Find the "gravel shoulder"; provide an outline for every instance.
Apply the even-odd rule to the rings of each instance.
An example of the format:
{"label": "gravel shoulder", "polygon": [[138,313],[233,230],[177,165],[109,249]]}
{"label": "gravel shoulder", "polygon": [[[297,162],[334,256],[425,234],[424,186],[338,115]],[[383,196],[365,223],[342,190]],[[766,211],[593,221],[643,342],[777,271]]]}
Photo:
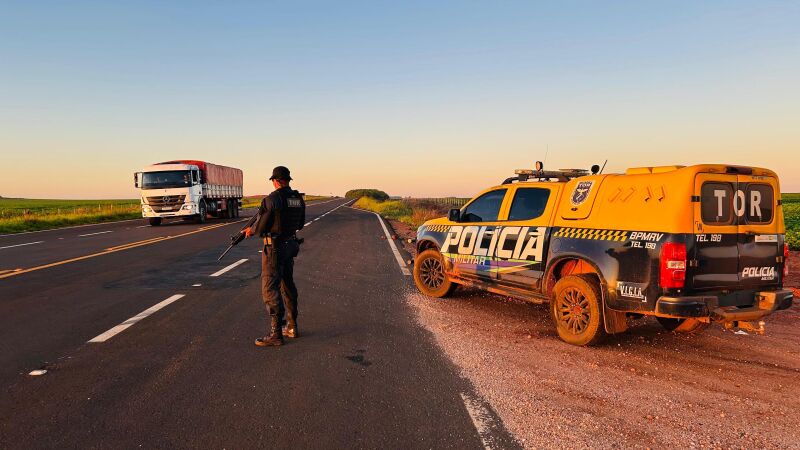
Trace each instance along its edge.
{"label": "gravel shoulder", "polygon": [[[499,414],[506,426],[526,448],[665,448],[678,446],[692,448],[800,448],[800,395],[800,305],[768,317],[766,336],[735,334],[716,325],[694,335],[667,333],[654,319],[639,319],[626,334],[613,336],[600,346],[589,348],[573,347],[558,340],[545,305],[534,305],[462,287],[449,299],[430,299],[411,289],[406,298],[417,314],[418,321],[432,332],[438,343]],[[796,272],[786,285],[800,287],[800,278]],[[791,261],[800,261],[800,255],[793,251]],[[402,226],[394,226],[403,238]]]}

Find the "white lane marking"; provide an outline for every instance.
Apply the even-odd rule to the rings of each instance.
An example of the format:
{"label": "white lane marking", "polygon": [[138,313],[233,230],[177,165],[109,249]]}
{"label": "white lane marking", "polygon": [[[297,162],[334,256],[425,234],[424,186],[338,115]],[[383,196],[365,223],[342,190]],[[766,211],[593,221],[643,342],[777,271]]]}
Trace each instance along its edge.
{"label": "white lane marking", "polygon": [[340,198],[336,198],[329,200],[320,202],[314,201],[307,203],[307,206],[312,206],[319,205],[335,201],[340,200],[342,199]]}
{"label": "white lane marking", "polygon": [[202,284],[198,283],[191,285],[194,287],[198,287],[202,286]]}
{"label": "white lane marking", "polygon": [[217,277],[223,274],[248,261],[247,257],[238,261],[210,275],[212,277]]}
{"label": "white lane marking", "polygon": [[88,341],[90,343],[101,343],[106,341],[138,322],[152,314],[185,296],[184,294],[176,294],[149,308],[133,317],[101,334]]}
{"label": "white lane marking", "polygon": [[490,424],[491,420],[491,416],[483,407],[479,401],[466,394],[460,393],[463,402],[483,445],[484,449],[489,450],[497,447],[492,445],[492,438]]}
{"label": "white lane marking", "polygon": [[[340,208],[348,205],[352,203],[353,199],[336,207],[326,212],[304,224],[304,227],[308,227],[308,226],[321,219],[327,215],[335,211]],[[328,202],[323,202],[326,203]]]}
{"label": "white lane marking", "polygon": [[30,377],[31,376],[39,376],[43,375],[47,373],[47,370],[45,369],[39,369],[29,372]]}
{"label": "white lane marking", "polygon": [[141,228],[150,227],[150,225],[142,225],[140,226],[135,227],[137,228]]}
{"label": "white lane marking", "polygon": [[111,233],[114,231],[112,230],[106,230],[108,231],[104,231],[86,234],[79,235],[78,237],[84,237],[98,235],[102,234]]}
{"label": "white lane marking", "polygon": [[370,211],[363,210],[355,208],[350,208],[355,210],[374,214],[378,219],[385,234],[386,239],[403,274],[409,277],[411,274],[405,262],[401,256],[399,251],[386,226],[382,217],[377,213]]}
{"label": "white lane marking", "polygon": [[46,241],[37,241],[35,242],[26,243],[20,244],[12,245],[1,247],[0,248],[0,249],[4,249],[18,247],[24,246],[37,244],[45,242]]}

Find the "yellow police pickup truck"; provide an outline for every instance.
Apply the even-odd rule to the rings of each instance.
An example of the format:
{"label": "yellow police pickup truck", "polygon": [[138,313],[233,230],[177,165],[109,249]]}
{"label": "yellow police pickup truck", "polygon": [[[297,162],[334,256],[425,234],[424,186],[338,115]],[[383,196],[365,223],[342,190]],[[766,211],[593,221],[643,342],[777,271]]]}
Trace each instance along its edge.
{"label": "yellow police pickup truck", "polygon": [[763,317],[792,305],[793,294],[782,286],[789,269],[778,177],[773,171],[760,168],[725,165],[674,166],[630,168],[623,174],[603,174],[597,165],[588,170],[545,171],[539,161],[535,169],[518,171],[501,185],[487,189],[459,209],[450,210],[448,217],[428,221],[418,229],[413,280],[421,292],[431,297],[447,297],[459,284],[549,305],[559,337],[572,345],[592,345],[607,335],[627,330],[629,319],[651,314],[667,329],[687,333],[717,322],[731,329],[742,329],[764,333]]}

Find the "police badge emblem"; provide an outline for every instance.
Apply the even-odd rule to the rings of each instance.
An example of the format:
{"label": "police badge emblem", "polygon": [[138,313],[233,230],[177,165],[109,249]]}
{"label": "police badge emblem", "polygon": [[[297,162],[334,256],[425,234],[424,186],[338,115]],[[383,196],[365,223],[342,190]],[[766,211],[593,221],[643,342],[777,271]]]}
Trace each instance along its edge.
{"label": "police badge emblem", "polygon": [[576,186],[571,198],[571,202],[573,206],[578,206],[585,202],[589,196],[591,190],[593,185],[593,181],[580,181]]}

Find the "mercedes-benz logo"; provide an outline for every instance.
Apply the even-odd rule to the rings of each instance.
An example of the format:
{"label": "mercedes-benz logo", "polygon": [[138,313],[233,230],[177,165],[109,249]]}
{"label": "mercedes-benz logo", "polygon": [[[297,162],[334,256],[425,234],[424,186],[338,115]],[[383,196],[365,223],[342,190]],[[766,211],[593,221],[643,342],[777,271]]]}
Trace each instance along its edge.
{"label": "mercedes-benz logo", "polygon": [[170,199],[170,197],[169,196],[165,196],[162,198],[162,202],[164,203],[168,203]]}

